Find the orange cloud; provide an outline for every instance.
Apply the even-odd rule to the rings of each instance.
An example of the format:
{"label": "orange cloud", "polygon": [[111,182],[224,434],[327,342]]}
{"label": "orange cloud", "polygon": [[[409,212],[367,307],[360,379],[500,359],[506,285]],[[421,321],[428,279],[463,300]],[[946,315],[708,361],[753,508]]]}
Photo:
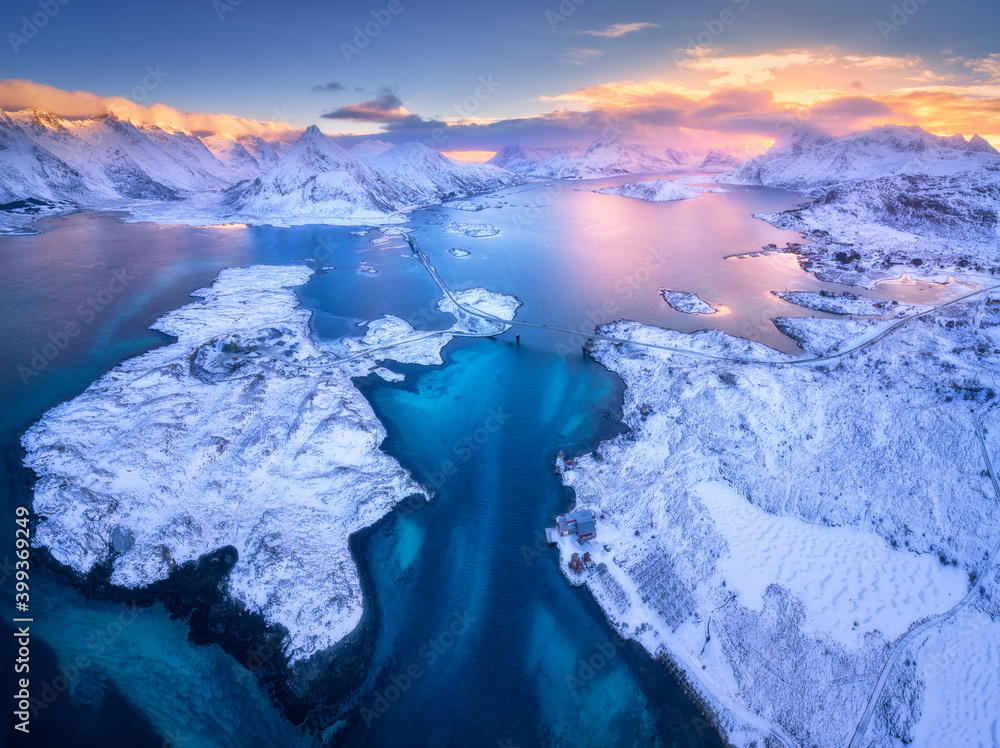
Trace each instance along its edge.
{"label": "orange cloud", "polygon": [[882,97],[894,106],[910,113],[918,124],[936,134],[948,135],[958,132],[968,136],[978,134],[1000,149],[1000,91],[994,97],[973,97],[946,90],[915,90]]}
{"label": "orange cloud", "polygon": [[687,133],[705,131],[772,137],[771,133],[805,125],[843,134],[886,123],[917,124],[941,135],[978,133],[994,144],[1000,143],[1000,125],[994,125],[1000,93],[1000,53],[977,59],[951,58],[932,64],[918,56],[901,56],[844,54],[832,48],[817,50],[796,49],[741,56],[720,56],[718,50],[700,47],[679,58],[669,81],[657,78],[606,83],[539,99],[560,104],[567,109],[542,116],[557,120],[575,112],[580,119],[616,121],[621,129],[662,141],[670,136],[664,129],[657,138],[656,128],[681,128]]}
{"label": "orange cloud", "polygon": [[828,56],[819,56],[813,52],[797,50],[775,54],[771,53],[748,56],[718,57],[704,56],[678,60],[678,64],[683,68],[716,74],[709,82],[712,86],[738,86],[755,85],[775,79],[774,71],[786,69],[790,67],[812,67],[829,64],[834,59]]}
{"label": "orange cloud", "polygon": [[143,105],[121,97],[106,97],[83,91],[68,91],[26,80],[7,79],[0,81],[0,109],[12,111],[34,107],[45,110],[59,117],[77,119],[112,113],[138,124],[153,124],[200,134],[221,133],[232,135],[248,134],[271,139],[295,139],[300,131],[283,122],[273,122],[250,119],[228,114],[183,112],[163,104]]}

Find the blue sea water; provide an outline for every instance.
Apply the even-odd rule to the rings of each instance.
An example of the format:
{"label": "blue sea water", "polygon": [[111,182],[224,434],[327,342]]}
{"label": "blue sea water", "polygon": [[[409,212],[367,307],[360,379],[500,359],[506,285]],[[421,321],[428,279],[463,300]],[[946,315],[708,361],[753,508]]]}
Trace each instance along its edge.
{"label": "blue sea water", "polygon": [[[617,378],[584,356],[577,341],[525,328],[518,345],[510,332],[494,340],[459,340],[448,347],[444,367],[403,367],[408,379],[397,385],[374,379],[360,384],[390,434],[384,447],[423,480],[439,488],[434,503],[400,509],[359,537],[358,562],[372,592],[373,647],[366,671],[326,734],[337,745],[711,745],[718,739],[662,669],[634,646],[620,642],[586,592],[566,584],[550,551],[534,546],[543,527],[572,501],[551,469],[555,451],[592,449],[616,429],[622,393]],[[439,292],[398,237],[378,246],[337,227],[192,228],[123,223],[112,215],[79,214],[46,221],[42,235],[0,239],[0,301],[2,498],[0,516],[13,519],[15,506],[30,506],[32,475],[21,466],[20,434],[52,405],[74,396],[117,363],[167,341],[146,328],[163,313],[184,304],[224,266],[303,263],[319,271],[299,292],[318,336],[331,339],[359,332],[358,323],[391,312],[427,329],[449,324],[434,304]],[[801,199],[792,193],[744,188],[678,203],[653,204],[576,190],[585,185],[539,184],[506,191],[481,212],[439,208],[414,213],[410,225],[451,287],[481,285],[522,299],[521,318],[585,330],[620,317],[687,330],[710,325],[791,351],[795,346],[769,323],[774,315],[810,314],[771,295],[769,291],[829,289],[783,255],[734,260],[724,256],[798,239],[749,216],[789,208]],[[91,601],[50,571],[36,570],[32,582],[32,681],[36,697],[49,685],[54,699],[32,722],[32,746],[270,745],[305,740],[235,660],[216,647],[189,644],[186,626],[157,606],[129,611],[130,624],[116,635],[123,609],[113,603]],[[0,535],[0,637],[11,642],[13,530]],[[694,291],[725,310],[711,317],[680,315],[661,301],[661,288]],[[501,229],[496,237],[474,238],[444,231],[447,220],[489,223]],[[908,297],[934,298],[937,289],[908,287]],[[469,250],[468,257],[451,257],[452,246]],[[5,664],[3,687],[14,688]]]}

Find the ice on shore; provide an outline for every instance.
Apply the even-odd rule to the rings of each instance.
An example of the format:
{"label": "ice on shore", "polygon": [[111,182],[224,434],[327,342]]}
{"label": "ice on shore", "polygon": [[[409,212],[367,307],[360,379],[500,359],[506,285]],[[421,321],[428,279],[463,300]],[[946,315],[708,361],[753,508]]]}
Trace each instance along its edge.
{"label": "ice on shore", "polygon": [[[286,650],[293,662],[337,643],[359,623],[363,607],[361,587],[347,541],[350,534],[373,523],[408,495],[427,494],[400,465],[378,448],[387,434],[351,378],[375,372],[391,381],[397,377],[377,362],[440,363],[440,350],[457,334],[478,334],[460,312],[453,331],[419,332],[399,318],[384,317],[368,324],[365,338],[344,341],[352,356],[339,362],[310,338],[309,312],[301,308],[292,288],[306,282],[312,273],[305,267],[257,266],[223,270],[211,287],[193,292],[200,299],[165,315],[152,327],[176,338],[175,342],[119,364],[77,397],[49,411],[23,435],[27,466],[38,474],[33,506],[40,517],[34,539],[58,561],[83,574],[98,564],[111,563],[113,584],[138,588],[164,578],[179,565],[225,546],[235,546],[239,556],[229,578],[228,594],[273,624],[287,628]],[[517,300],[482,288],[455,294],[494,313],[513,317]]]}
{"label": "ice on shore", "polygon": [[664,300],[674,309],[679,312],[687,314],[714,314],[717,310],[694,293],[662,289],[661,294]]}

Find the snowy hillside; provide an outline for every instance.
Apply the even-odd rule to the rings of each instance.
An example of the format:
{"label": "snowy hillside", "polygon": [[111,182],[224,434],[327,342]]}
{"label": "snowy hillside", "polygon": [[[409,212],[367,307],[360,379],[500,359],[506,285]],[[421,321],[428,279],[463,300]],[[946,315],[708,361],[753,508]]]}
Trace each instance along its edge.
{"label": "snowy hillside", "polygon": [[582,154],[558,154],[551,156],[534,168],[531,172],[534,176],[558,178],[583,179],[628,174],[679,171],[685,168],[672,159],[658,155],[643,146],[633,145],[625,145],[617,135],[604,135],[593,141]]}
{"label": "snowy hillside", "polygon": [[368,139],[348,149],[348,153],[357,158],[364,160],[368,160],[377,156],[393,148],[394,144],[383,141],[372,139]]}
{"label": "snowy hillside", "polygon": [[825,279],[869,283],[882,278],[899,277],[901,265],[943,279],[957,268],[1000,268],[1000,155],[981,137],[937,136],[916,127],[885,126],[838,138],[811,131],[779,140],[768,152],[718,179],[728,183],[759,184],[796,190],[820,198],[812,204],[780,214],[761,217],[776,226],[800,231],[814,241],[806,265]]}
{"label": "snowy hillside", "polygon": [[405,184],[400,184],[353,156],[312,125],[303,134],[290,152],[271,169],[248,183],[240,183],[226,192],[225,204],[231,212],[230,220],[255,221],[280,221],[291,217],[324,220],[334,216],[341,219],[376,220],[422,202],[422,195]]}
{"label": "snowy hillside", "polygon": [[[906,324],[864,350],[823,365],[775,366],[775,352],[714,330],[688,334],[620,321],[599,330],[618,338],[754,361],[713,360],[599,340],[590,353],[626,383],[624,409],[627,434],[602,443],[598,450],[560,466],[565,483],[575,488],[577,507],[599,513],[598,540],[584,547],[574,541],[560,544],[564,569],[572,552],[587,550],[594,561],[574,582],[587,584],[621,635],[638,641],[654,656],[672,662],[713,712],[731,745],[847,746],[870,699],[877,705],[861,745],[899,746],[925,733],[969,735],[963,745],[992,745],[1000,696],[996,679],[997,605],[1000,515],[983,450],[995,455],[995,436],[980,448],[973,409],[992,400],[1000,378],[1000,359],[988,353],[997,346],[998,299],[981,295]],[[809,350],[840,326],[848,348],[871,336],[867,326],[895,323],[821,319],[799,329]],[[881,668],[891,662],[883,691],[877,690]],[[983,408],[990,435],[998,416]],[[981,656],[962,643],[982,643]],[[918,745],[942,745],[941,740],[917,740]]]}
{"label": "snowy hillside", "polygon": [[708,173],[720,173],[727,172],[742,165],[743,161],[732,153],[721,149],[711,149],[705,156],[697,170]]}
{"label": "snowy hillside", "polygon": [[370,159],[369,163],[377,170],[396,181],[419,193],[423,199],[432,201],[465,196],[498,189],[522,182],[523,178],[491,164],[459,162],[444,155],[438,151],[420,143],[411,142],[399,145]]}
{"label": "snowy hillside", "polygon": [[898,175],[947,176],[978,169],[996,161],[997,153],[988,143],[977,135],[967,142],[961,135],[948,137],[936,136],[916,126],[885,125],[835,139],[814,131],[803,134],[795,134],[779,139],[769,151],[727,174],[726,181],[743,184],[757,184],[800,191],[812,195],[822,195],[835,185],[857,180],[867,180]]}
{"label": "snowy hillside", "polygon": [[[203,224],[237,220],[245,222],[295,223],[381,220],[405,207],[483,192],[518,183],[522,179],[493,165],[459,163],[428,147],[412,143],[393,148],[391,144],[369,139],[347,152],[313,126],[295,144],[248,135],[213,134],[201,138],[192,133],[160,125],[137,125],[110,113],[84,120],[62,119],[34,108],[10,113],[0,111],[0,205],[0,230],[23,230],[36,216],[78,209],[130,209],[141,220]],[[369,163],[378,158],[382,172]]]}
{"label": "snowy hillside", "polygon": [[555,155],[579,155],[580,149],[560,148],[532,148],[514,145],[501,148],[487,163],[512,172],[523,174],[532,174],[542,162]]}

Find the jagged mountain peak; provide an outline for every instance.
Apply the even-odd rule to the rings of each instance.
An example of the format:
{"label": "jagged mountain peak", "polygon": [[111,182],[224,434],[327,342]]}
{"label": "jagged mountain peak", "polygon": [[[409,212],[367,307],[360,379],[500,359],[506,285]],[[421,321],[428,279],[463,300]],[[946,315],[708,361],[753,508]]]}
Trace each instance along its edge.
{"label": "jagged mountain peak", "polygon": [[988,153],[996,155],[1000,155],[1000,152],[987,141],[978,134],[974,134],[971,139],[967,142],[965,149],[972,152],[979,152]]}
{"label": "jagged mountain peak", "polygon": [[966,142],[962,136],[940,137],[917,126],[883,125],[802,148],[788,147],[772,148],[765,154],[752,160],[731,173],[727,179],[736,183],[762,184],[796,190],[819,196],[824,194],[836,185],[859,180],[871,180],[889,176],[918,175],[933,177],[948,177],[964,172],[975,173],[996,164],[997,152],[984,141]]}

